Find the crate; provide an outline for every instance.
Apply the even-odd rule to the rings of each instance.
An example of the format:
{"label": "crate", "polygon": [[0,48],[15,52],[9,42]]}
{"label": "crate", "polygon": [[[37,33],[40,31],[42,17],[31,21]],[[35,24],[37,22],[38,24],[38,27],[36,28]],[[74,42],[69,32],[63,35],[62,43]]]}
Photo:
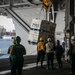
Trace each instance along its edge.
{"label": "crate", "polygon": [[47,38],[50,37],[54,43],[55,39],[54,40],[55,36],[55,32],[56,24],[48,21],[44,20],[33,19],[31,25],[31,29],[29,35],[29,40],[28,38],[29,43],[32,43],[37,44],[39,40],[40,37],[43,37],[44,38],[44,42],[47,42]]}

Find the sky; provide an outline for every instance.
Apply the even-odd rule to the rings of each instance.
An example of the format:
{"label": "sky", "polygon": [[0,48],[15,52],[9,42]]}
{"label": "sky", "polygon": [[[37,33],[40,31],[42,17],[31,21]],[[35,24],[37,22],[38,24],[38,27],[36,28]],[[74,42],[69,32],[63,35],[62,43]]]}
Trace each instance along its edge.
{"label": "sky", "polygon": [[0,16],[0,25],[4,27],[6,30],[6,31],[10,31],[15,30],[15,25],[13,24],[13,20],[10,18],[5,17],[7,16]]}

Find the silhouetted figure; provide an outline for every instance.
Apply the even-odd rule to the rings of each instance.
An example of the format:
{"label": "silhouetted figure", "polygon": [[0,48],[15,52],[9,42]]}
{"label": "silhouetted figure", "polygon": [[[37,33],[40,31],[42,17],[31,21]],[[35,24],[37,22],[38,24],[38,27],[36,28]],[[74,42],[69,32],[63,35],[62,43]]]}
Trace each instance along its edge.
{"label": "silhouetted figure", "polygon": [[54,48],[52,47],[54,47],[52,42],[50,37],[49,39],[48,37],[46,45],[46,50],[47,62],[47,69],[51,68],[50,67],[50,63],[53,70],[54,69],[53,65],[54,67],[53,63],[54,55]]}
{"label": "silhouetted figure", "polygon": [[75,36],[72,43],[72,48],[71,52],[72,56],[72,75],[75,75],[74,71],[75,73]]}
{"label": "silhouetted figure", "polygon": [[11,75],[22,75],[22,69],[24,61],[24,59],[23,55],[27,53],[26,52],[25,48],[21,43],[20,45],[21,39],[18,35],[16,38],[16,43],[13,47],[11,54],[12,65],[11,68]]}
{"label": "silhouetted figure", "polygon": [[41,68],[43,68],[43,63],[45,51],[44,47],[45,48],[44,40],[41,36],[40,39],[40,40],[37,45],[37,58],[36,67],[38,67],[38,62],[41,61]]}
{"label": "silhouetted figure", "polygon": [[62,43],[62,47],[65,52],[65,42],[63,41]]}
{"label": "silhouetted figure", "polygon": [[10,64],[12,63],[11,58],[11,54],[13,47],[16,43],[16,39],[14,37],[13,41],[13,45],[12,45],[8,48],[8,52],[7,53],[9,54]]}
{"label": "silhouetted figure", "polygon": [[57,40],[57,44],[55,48],[56,56],[56,57],[58,64],[59,68],[62,68],[63,66],[61,58],[62,58],[63,50],[62,45],[61,47],[60,42],[61,41]]}

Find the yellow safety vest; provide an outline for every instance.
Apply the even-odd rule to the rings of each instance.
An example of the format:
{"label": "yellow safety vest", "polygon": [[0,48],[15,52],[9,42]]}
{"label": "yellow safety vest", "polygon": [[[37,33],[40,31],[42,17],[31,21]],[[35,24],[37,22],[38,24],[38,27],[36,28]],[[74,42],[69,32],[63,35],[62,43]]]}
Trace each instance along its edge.
{"label": "yellow safety vest", "polygon": [[39,42],[37,46],[37,50],[40,51],[40,50],[44,50],[44,42]]}

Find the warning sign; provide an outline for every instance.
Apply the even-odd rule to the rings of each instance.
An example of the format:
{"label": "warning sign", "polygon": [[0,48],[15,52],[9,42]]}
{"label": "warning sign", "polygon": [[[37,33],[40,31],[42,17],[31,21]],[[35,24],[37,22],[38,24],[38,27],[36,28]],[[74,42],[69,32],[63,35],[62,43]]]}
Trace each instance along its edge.
{"label": "warning sign", "polygon": [[33,19],[31,24],[31,28],[36,29],[40,29],[41,24],[41,20],[35,19]]}

